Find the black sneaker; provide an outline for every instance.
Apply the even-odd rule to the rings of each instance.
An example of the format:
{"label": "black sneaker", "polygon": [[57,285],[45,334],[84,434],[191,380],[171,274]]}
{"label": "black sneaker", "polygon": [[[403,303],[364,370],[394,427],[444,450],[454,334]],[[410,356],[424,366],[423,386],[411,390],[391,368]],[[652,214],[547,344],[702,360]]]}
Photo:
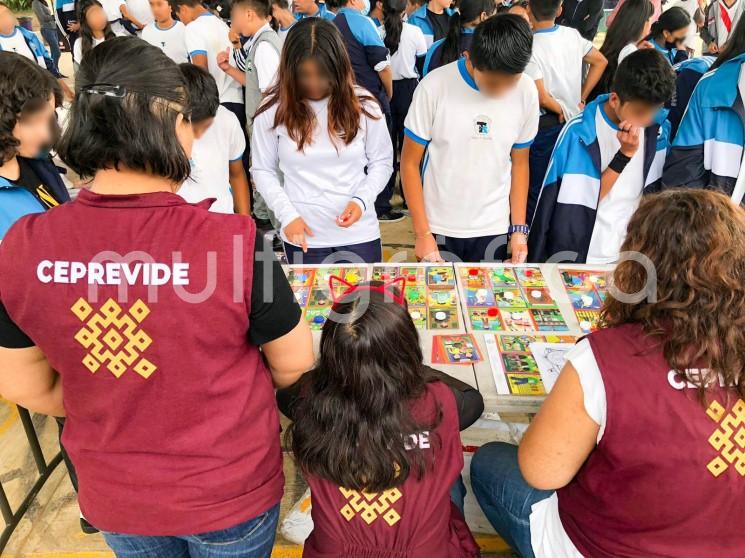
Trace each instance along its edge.
{"label": "black sneaker", "polygon": [[384,223],[392,223],[399,222],[405,219],[406,216],[402,213],[396,210],[392,210],[388,212],[378,216],[378,221]]}
{"label": "black sneaker", "polygon": [[99,530],[90,524],[84,517],[80,517],[80,526],[83,533],[88,534],[95,534],[99,532]]}

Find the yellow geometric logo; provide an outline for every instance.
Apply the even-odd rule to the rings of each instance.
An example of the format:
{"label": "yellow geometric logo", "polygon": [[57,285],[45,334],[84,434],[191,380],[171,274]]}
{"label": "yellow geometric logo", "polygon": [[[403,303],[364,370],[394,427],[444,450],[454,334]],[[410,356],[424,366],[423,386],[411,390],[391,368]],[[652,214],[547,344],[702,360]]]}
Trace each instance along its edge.
{"label": "yellow geometric logo", "polygon": [[116,377],[120,377],[130,368],[145,379],[149,378],[158,367],[141,355],[152,344],[152,338],[139,326],[150,313],[150,308],[139,298],[126,312],[111,298],[102,304],[98,311],[94,310],[86,300],[79,298],[71,309],[74,315],[85,324],[76,334],[74,338],[88,351],[81,363],[93,374],[103,365]]}
{"label": "yellow geometric logo", "polygon": [[397,511],[391,506],[402,497],[402,493],[396,488],[390,489],[380,493],[371,493],[360,492],[339,487],[339,489],[348,502],[340,511],[342,515],[347,521],[351,521],[358,513],[366,524],[370,525],[381,516],[389,526],[395,525],[401,518]]}
{"label": "yellow geometric logo", "polygon": [[741,475],[745,477],[745,402],[740,398],[733,406],[729,413],[720,403],[715,400],[709,406],[706,412],[711,419],[718,423],[718,427],[708,439],[710,445],[719,452],[718,456],[708,463],[707,468],[714,477],[718,477],[731,466]]}

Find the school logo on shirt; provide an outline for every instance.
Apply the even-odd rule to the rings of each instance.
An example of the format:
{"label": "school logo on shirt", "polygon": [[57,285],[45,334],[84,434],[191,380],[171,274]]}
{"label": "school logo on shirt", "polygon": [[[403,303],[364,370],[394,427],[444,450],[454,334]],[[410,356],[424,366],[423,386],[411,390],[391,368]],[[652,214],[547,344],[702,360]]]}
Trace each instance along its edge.
{"label": "school logo on shirt", "polygon": [[709,417],[717,423],[717,427],[708,440],[709,444],[720,454],[708,463],[707,468],[714,477],[720,477],[731,465],[740,476],[745,477],[745,401],[738,399],[729,411],[716,400],[711,403],[706,412]]}
{"label": "school logo on shirt", "polygon": [[402,492],[397,488],[393,488],[380,493],[366,493],[339,487],[340,492],[347,499],[347,503],[340,511],[341,515],[348,521],[359,515],[367,525],[372,525],[380,516],[390,526],[395,525],[401,518],[398,512],[393,508],[393,504],[402,498]]}
{"label": "school logo on shirt", "polygon": [[103,364],[117,379],[130,369],[146,380],[157,370],[157,366],[142,356],[152,342],[151,338],[140,326],[150,313],[149,307],[140,298],[126,310],[111,298],[105,301],[97,311],[84,298],[79,298],[70,310],[84,325],[76,334],[74,338],[87,352],[82,361],[83,365],[92,373],[96,373]]}
{"label": "school logo on shirt", "polygon": [[490,135],[492,130],[492,119],[485,115],[478,115],[473,121],[474,139],[490,139]]}

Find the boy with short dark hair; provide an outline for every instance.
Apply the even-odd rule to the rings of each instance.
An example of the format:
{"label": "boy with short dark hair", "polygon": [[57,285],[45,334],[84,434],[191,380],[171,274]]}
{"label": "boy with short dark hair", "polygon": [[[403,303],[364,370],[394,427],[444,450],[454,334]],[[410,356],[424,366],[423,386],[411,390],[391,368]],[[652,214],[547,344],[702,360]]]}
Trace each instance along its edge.
{"label": "boy with short dark hair", "polygon": [[528,242],[532,262],[544,262],[553,257],[580,263],[611,263],[617,260],[628,222],[644,192],[658,189],[669,142],[669,124],[666,120],[667,111],[662,108],[675,91],[675,76],[666,58],[655,49],[642,49],[628,56],[619,64],[610,94],[601,96],[587,106],[583,112],[568,122],[561,133],[551,158],[540,196]]}
{"label": "boy with short dark hair", "polygon": [[189,106],[194,136],[191,159],[192,163],[192,174],[178,190],[178,194],[189,202],[194,203],[210,198],[216,198],[209,211],[250,215],[250,202],[247,177],[241,159],[246,146],[243,131],[234,115],[219,103],[218,90],[214,80],[207,71],[192,64],[180,64],[186,82],[189,95]]}
{"label": "boy with short dark hair", "polygon": [[[532,56],[525,72],[536,82],[541,110],[538,133],[530,151],[530,185],[527,214],[528,223],[532,218],[551,154],[564,122],[583,110],[585,101],[602,76],[607,64],[605,57],[575,29],[556,25],[555,21],[562,9],[562,0],[531,0],[527,8],[534,35]],[[585,64],[589,67],[585,77]]]}
{"label": "boy with short dark hair", "polygon": [[308,17],[319,17],[330,21],[334,19],[335,14],[329,11],[325,3],[317,3],[316,0],[294,0],[292,6],[298,20]]}
{"label": "boy with short dark hair", "polygon": [[283,42],[288,32],[297,21],[294,15],[290,9],[290,5],[288,0],[272,0],[271,5],[271,13],[273,20],[276,24],[276,30],[282,42]]}
{"label": "boy with short dark hair", "polygon": [[[522,73],[530,59],[533,38],[528,23],[519,15],[503,14],[486,20],[476,28],[471,49],[459,60],[430,72],[417,87],[405,124],[405,136],[401,164],[403,188],[413,222],[416,239],[415,251],[417,258],[433,261],[456,258],[470,262],[503,260],[506,256],[507,235],[511,234],[512,259],[516,262],[525,261],[527,254],[526,238],[528,227],[525,218],[528,187],[528,152],[538,128],[538,97],[533,81]],[[420,165],[426,149],[427,157],[420,175]]]}

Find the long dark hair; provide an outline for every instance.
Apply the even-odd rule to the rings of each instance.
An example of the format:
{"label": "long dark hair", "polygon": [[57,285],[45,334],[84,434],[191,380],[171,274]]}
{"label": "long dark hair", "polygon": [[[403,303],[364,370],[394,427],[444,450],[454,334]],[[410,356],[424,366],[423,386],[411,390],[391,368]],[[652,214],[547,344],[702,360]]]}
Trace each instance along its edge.
{"label": "long dark hair", "polygon": [[339,137],[347,146],[355,139],[360,128],[360,119],[363,114],[369,118],[376,117],[366,109],[366,104],[378,102],[370,95],[359,95],[355,87],[355,78],[343,38],[335,25],[323,19],[314,17],[301,20],[289,31],[282,50],[277,82],[267,93],[267,98],[257,111],[256,116],[278,104],[273,127],[283,125],[287,129],[289,137],[296,142],[300,151],[313,141],[313,132],[316,122],[315,114],[302,95],[298,81],[298,71],[302,63],[309,59],[314,59],[330,83],[328,110],[328,132],[332,138]]}
{"label": "long dark hair", "polygon": [[610,91],[618,64],[618,60],[621,50],[630,44],[636,44],[645,37],[641,37],[647,22],[654,12],[654,7],[650,0],[626,0],[619,9],[617,14],[612,23],[608,28],[607,33],[600,51],[607,59],[608,63],[603,74],[596,87],[596,91],[604,93]]}
{"label": "long dark hair", "polygon": [[682,8],[677,6],[667,10],[662,13],[657,21],[653,23],[649,39],[656,39],[663,35],[663,31],[672,32],[689,26],[691,21],[689,14]]}
{"label": "long dark hair", "polygon": [[446,65],[459,59],[462,53],[460,45],[462,32],[462,27],[473,22],[484,12],[488,16],[493,15],[496,11],[496,3],[492,0],[462,0],[457,11],[450,17],[448,31],[442,45],[441,56],[441,65]]}
{"label": "long dark hair", "polygon": [[[655,273],[656,299],[652,301],[624,302],[609,296],[603,311],[603,319],[606,326],[618,326],[632,323],[641,325],[646,333],[658,341],[668,366],[699,388],[700,400],[704,400],[707,387],[718,384],[718,374],[723,378],[725,386],[734,388],[741,398],[745,398],[745,285],[745,212],[724,194],[702,190],[673,189],[653,196],[645,196],[630,221],[621,251],[639,253],[651,261]],[[637,260],[625,260],[618,264],[613,275],[614,286],[622,293],[644,292],[649,277]],[[710,373],[703,379],[689,369],[709,368]]]}
{"label": "long dark hair", "polygon": [[[325,479],[345,488],[368,492],[378,492],[400,485],[413,473],[419,480],[433,464],[419,448],[407,443],[410,435],[426,431],[432,433],[441,422],[442,410],[438,406],[424,422],[417,421],[410,412],[410,404],[425,393],[428,374],[423,362],[418,333],[405,305],[394,302],[399,293],[393,288],[390,293],[362,290],[347,295],[332,308],[341,318],[327,320],[322,333],[319,364],[304,376],[300,399],[295,410],[295,421],[288,431],[295,458],[303,472]],[[379,282],[371,282],[375,288],[383,285]],[[433,435],[433,444],[441,442]]]}
{"label": "long dark hair", "polygon": [[[93,32],[88,23],[86,17],[87,13],[92,7],[97,6],[103,8],[102,4],[97,0],[84,0],[79,7],[77,16],[80,26],[81,54],[83,57],[92,50],[94,38]],[[104,40],[108,40],[112,39],[116,36],[113,31],[109,22],[107,22],[104,32]]]}
{"label": "long dark hair", "polygon": [[740,17],[734,29],[729,36],[725,45],[710,68],[712,70],[716,69],[724,63],[744,53],[745,53],[745,18]]}
{"label": "long dark hair", "polygon": [[408,4],[408,0],[383,0],[383,7],[385,35],[384,44],[389,50],[392,56],[398,49],[401,37],[403,26],[403,21],[402,17]]}

